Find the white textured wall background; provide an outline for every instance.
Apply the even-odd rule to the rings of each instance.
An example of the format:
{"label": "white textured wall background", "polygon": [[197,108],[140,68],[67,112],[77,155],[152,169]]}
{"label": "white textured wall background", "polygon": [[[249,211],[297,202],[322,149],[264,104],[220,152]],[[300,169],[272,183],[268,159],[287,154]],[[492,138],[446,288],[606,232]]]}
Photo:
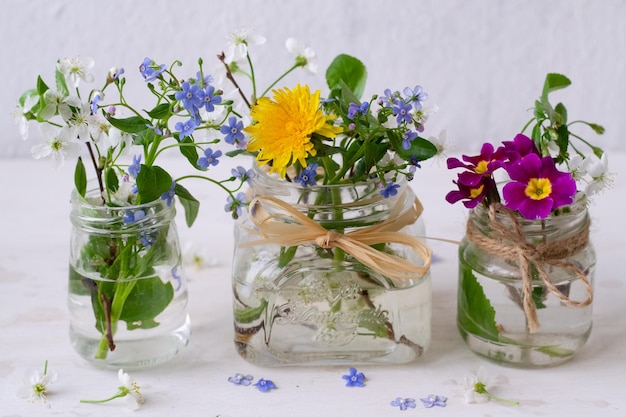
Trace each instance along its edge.
{"label": "white textured wall background", "polygon": [[[284,49],[284,40],[291,36],[309,44],[317,52],[320,74],[313,78],[301,72],[284,81],[290,85],[301,80],[324,90],[323,71],[336,54],[344,52],[357,56],[365,62],[369,70],[368,93],[380,92],[387,87],[399,89],[420,83],[430,95],[429,104],[437,104],[441,110],[429,122],[427,133],[434,134],[445,128],[457,151],[477,151],[479,141],[510,139],[531,116],[526,111],[538,96],[546,72],[562,72],[572,79],[574,85],[554,97],[566,103],[571,116],[601,123],[607,128],[607,134],[599,139],[602,147],[626,149],[622,134],[626,129],[626,81],[626,0],[476,0],[400,0],[396,1],[280,0],[99,1],[81,0],[3,0],[0,21],[0,78],[3,84],[0,99],[0,125],[4,133],[0,143],[0,156],[28,155],[32,141],[22,143],[10,115],[20,93],[34,86],[38,73],[52,83],[55,60],[60,57],[80,55],[93,57],[96,62],[96,77],[103,77],[110,66],[125,67],[129,84],[138,84],[130,92],[131,96],[146,97],[137,68],[145,55],[164,63],[180,58],[191,73],[195,75],[195,62],[200,55],[209,63],[225,45],[225,36],[236,27],[246,26],[267,37],[266,45],[253,49],[262,86],[293,60]],[[38,129],[31,128],[32,136],[38,135]]]}

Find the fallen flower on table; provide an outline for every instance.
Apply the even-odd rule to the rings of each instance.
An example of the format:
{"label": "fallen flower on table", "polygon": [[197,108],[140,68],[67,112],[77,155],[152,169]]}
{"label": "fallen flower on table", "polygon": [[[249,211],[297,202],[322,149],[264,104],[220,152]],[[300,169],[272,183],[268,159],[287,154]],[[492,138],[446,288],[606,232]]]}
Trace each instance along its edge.
{"label": "fallen flower on table", "polygon": [[140,405],[144,403],[144,398],[140,391],[140,387],[134,379],[127,373],[126,374],[121,368],[118,372],[118,377],[121,385],[118,388],[118,392],[114,395],[106,399],[100,400],[81,400],[80,403],[102,403],[110,401],[117,398],[126,398],[127,406],[132,410],[138,409]]}
{"label": "fallen flower on table", "polygon": [[391,401],[390,405],[395,407],[399,407],[403,412],[409,408],[415,408],[416,406],[415,400],[412,398],[405,398],[397,397],[395,400]]}
{"label": "fallen flower on table", "polygon": [[23,380],[23,385],[18,390],[17,395],[21,398],[26,398],[31,402],[41,401],[43,403],[47,403],[48,386],[57,380],[57,373],[52,371],[48,373],[48,362],[46,359],[43,372],[33,370],[30,374],[28,378]]}
{"label": "fallen flower on table", "polygon": [[262,378],[257,381],[258,382],[252,385],[256,387],[257,387],[258,390],[262,392],[267,392],[278,387],[270,380],[266,380]]}
{"label": "fallen flower on table", "polygon": [[519,405],[519,402],[496,397],[487,390],[487,375],[484,369],[481,366],[477,372],[473,372],[465,376],[464,380],[461,384],[465,391],[465,397],[466,403],[483,403],[492,400],[514,405]]}
{"label": "fallen flower on table", "polygon": [[253,376],[251,375],[244,375],[240,373],[236,373],[235,375],[228,378],[228,381],[236,385],[238,385],[249,386],[253,380]]}
{"label": "fallen flower on table", "polygon": [[445,407],[447,404],[447,397],[430,394],[425,398],[421,398],[420,400],[425,408],[431,408],[435,406]]}
{"label": "fallen flower on table", "polygon": [[362,372],[358,372],[355,367],[350,367],[348,375],[343,375],[342,377],[346,382],[346,387],[362,387],[366,384],[364,382],[366,377]]}

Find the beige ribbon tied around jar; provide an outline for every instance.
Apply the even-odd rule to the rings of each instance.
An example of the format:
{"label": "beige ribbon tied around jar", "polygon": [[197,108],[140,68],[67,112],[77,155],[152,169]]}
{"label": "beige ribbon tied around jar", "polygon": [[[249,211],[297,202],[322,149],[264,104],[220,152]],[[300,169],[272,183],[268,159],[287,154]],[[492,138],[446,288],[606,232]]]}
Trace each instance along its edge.
{"label": "beige ribbon tied around jar", "polygon": [[[490,237],[486,236],[475,229],[471,219],[467,223],[467,236],[470,241],[487,252],[509,261],[514,261],[518,263],[522,279],[522,302],[529,332],[536,333],[539,329],[536,304],[533,298],[533,283],[531,265],[534,265],[542,281],[551,293],[558,297],[561,302],[572,307],[583,307],[592,303],[593,291],[585,272],[573,263],[564,260],[580,251],[588,245],[589,239],[589,226],[587,225],[576,235],[570,238],[536,245],[528,243],[515,213],[499,204],[492,204],[489,208],[490,225],[492,232]],[[588,297],[582,301],[576,301],[572,300],[554,285],[546,271],[547,266],[558,267],[571,271],[578,277],[585,287]],[[502,213],[508,217],[512,227],[508,227],[497,217],[497,213]]]}
{"label": "beige ribbon tied around jar", "polygon": [[[240,244],[241,247],[272,243],[287,247],[297,246],[302,244],[313,243],[323,249],[340,248],[366,266],[394,281],[406,279],[419,279],[428,272],[432,259],[432,251],[416,237],[411,236],[398,231],[406,226],[415,223],[424,209],[417,198],[408,210],[401,214],[397,214],[404,201],[404,197],[399,198],[392,210],[392,215],[386,220],[380,223],[348,232],[344,234],[328,230],[286,202],[273,197],[261,196],[253,199],[249,206],[250,219],[259,230],[253,232],[260,235],[263,239]],[[410,247],[423,261],[423,265],[419,266],[395,255],[380,251],[370,246],[382,243],[397,243]]]}

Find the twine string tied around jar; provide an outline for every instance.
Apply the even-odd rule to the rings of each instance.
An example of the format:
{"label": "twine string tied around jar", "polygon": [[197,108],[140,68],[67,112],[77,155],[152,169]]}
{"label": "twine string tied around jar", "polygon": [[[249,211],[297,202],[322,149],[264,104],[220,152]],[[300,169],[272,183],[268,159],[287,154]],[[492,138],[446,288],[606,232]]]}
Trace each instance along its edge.
{"label": "twine string tied around jar", "polygon": [[[537,244],[533,244],[528,242],[515,212],[504,207],[499,203],[490,204],[488,215],[492,232],[489,237],[477,231],[471,219],[467,221],[467,236],[469,240],[484,251],[509,261],[513,261],[518,263],[522,281],[522,302],[529,332],[536,333],[540,327],[537,315],[537,307],[533,297],[533,289],[532,266],[534,266],[546,288],[564,304],[571,307],[584,307],[592,303],[593,291],[590,283],[585,273],[580,267],[566,259],[574,255],[587,246],[589,241],[589,223],[575,235],[566,239]],[[545,269],[550,266],[562,268],[571,272],[581,281],[585,288],[588,297],[582,301],[576,301],[571,299],[558,288],[551,280]],[[510,221],[510,226],[505,225],[498,216],[498,212],[504,214]]]}
{"label": "twine string tied around jar", "polygon": [[[263,244],[278,244],[285,247],[289,247],[312,243],[323,249],[340,248],[364,265],[396,282],[400,280],[421,278],[428,272],[432,259],[432,251],[416,237],[400,232],[405,226],[413,224],[419,217],[424,209],[416,197],[410,208],[402,213],[398,213],[405,200],[402,196],[393,208],[388,219],[374,225],[343,233],[327,229],[289,204],[277,198],[262,195],[252,200],[249,208],[250,218],[257,229],[252,232],[263,237],[262,239],[243,243],[241,247]],[[375,249],[371,246],[379,243],[396,243],[410,247],[422,260],[424,264],[418,265],[398,256]]]}

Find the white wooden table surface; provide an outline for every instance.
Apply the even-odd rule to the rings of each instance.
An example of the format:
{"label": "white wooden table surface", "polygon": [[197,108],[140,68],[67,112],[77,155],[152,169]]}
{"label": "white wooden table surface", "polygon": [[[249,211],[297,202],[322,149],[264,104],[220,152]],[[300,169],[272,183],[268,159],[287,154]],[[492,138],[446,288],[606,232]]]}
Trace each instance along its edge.
{"label": "white wooden table surface", "polygon": [[[130,372],[140,384],[147,402],[136,413],[158,417],[193,416],[256,417],[437,415],[445,416],[626,416],[626,279],[624,275],[626,256],[626,152],[610,155],[611,170],[616,173],[613,189],[598,197],[592,209],[592,237],[598,253],[593,332],[587,344],[574,359],[556,368],[528,370],[502,367],[477,357],[464,346],[455,325],[457,272],[456,246],[432,241],[437,260],[432,267],[433,296],[432,347],[416,362],[399,366],[360,366],[368,379],[364,388],[346,388],[342,378],[348,367],[308,367],[262,368],[247,363],[234,352],[231,314],[230,263],[232,256],[232,222],[223,209],[226,197],[215,188],[198,182],[185,184],[202,202],[200,221],[190,230],[179,220],[179,231],[184,245],[190,242],[208,247],[218,264],[203,270],[188,269],[192,331],[190,344],[175,360],[158,368]],[[123,400],[97,405],[80,403],[79,399],[99,399],[113,394],[118,386],[116,370],[99,370],[81,360],[69,345],[66,303],[69,232],[69,195],[72,187],[73,163],[57,172],[46,161],[0,159],[0,417],[35,416],[105,416],[130,414]],[[412,185],[425,206],[425,218],[428,235],[459,240],[463,234],[466,211],[461,204],[452,206],[443,201],[455,174],[446,170],[443,163],[425,163]],[[491,390],[495,395],[520,401],[519,407],[497,403],[465,404],[462,389],[454,382],[483,365],[494,384]],[[45,359],[60,376],[50,388],[49,407],[17,398],[15,392],[29,370],[42,368]],[[228,377],[238,372],[272,380],[279,388],[266,393],[226,382]],[[418,399],[432,393],[448,397],[447,408],[424,409]],[[389,405],[397,397],[416,398],[417,407],[403,412]],[[229,174],[228,160],[216,168]]]}

